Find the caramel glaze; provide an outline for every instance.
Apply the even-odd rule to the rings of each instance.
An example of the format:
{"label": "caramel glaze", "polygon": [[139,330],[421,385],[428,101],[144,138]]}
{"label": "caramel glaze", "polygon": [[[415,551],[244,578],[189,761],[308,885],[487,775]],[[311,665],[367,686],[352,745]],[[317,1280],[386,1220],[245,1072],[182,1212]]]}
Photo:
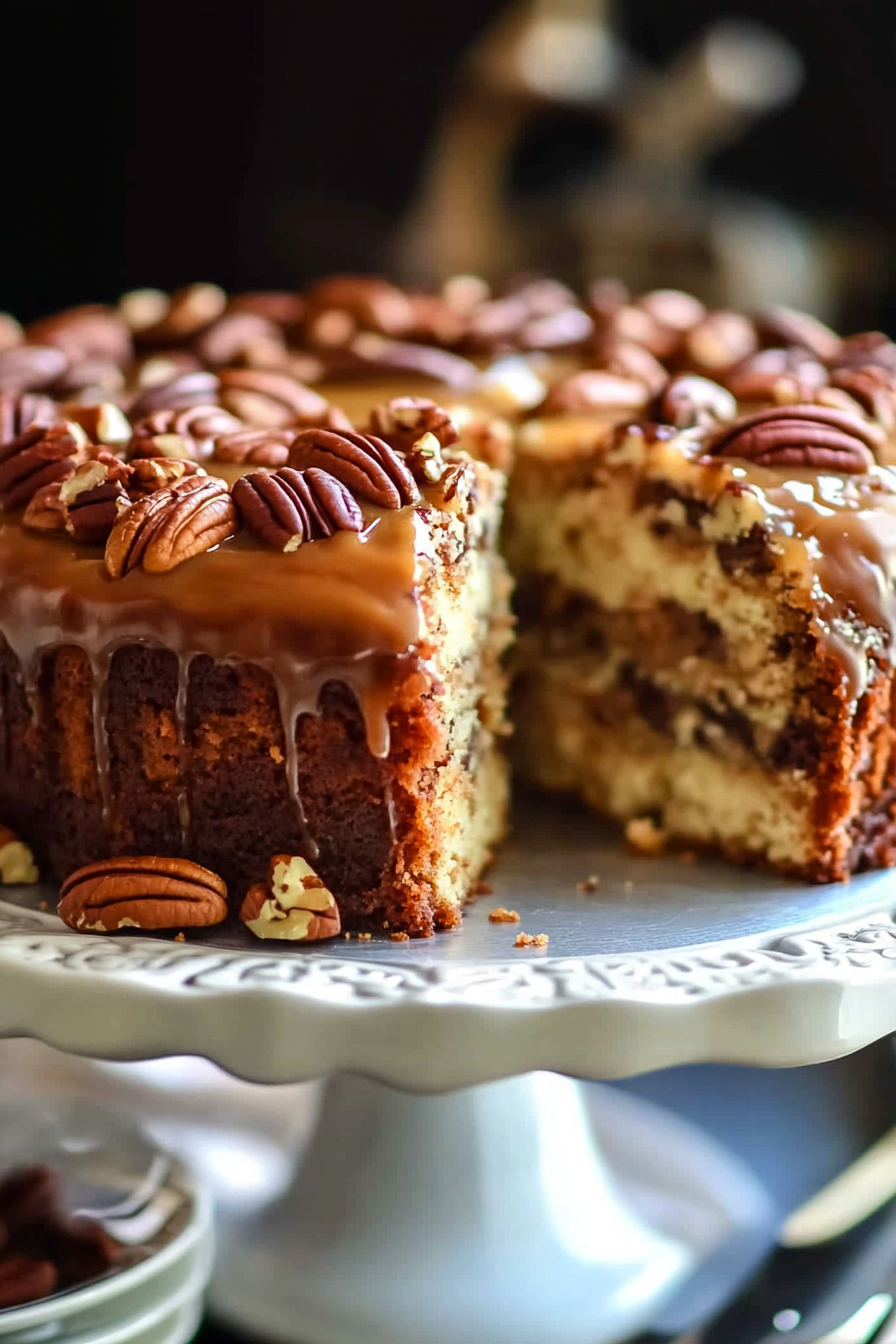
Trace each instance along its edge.
{"label": "caramel glaze", "polygon": [[99,549],[76,545],[63,536],[29,533],[13,518],[0,522],[0,627],[20,664],[29,699],[36,712],[38,679],[43,656],[62,645],[77,645],[88,655],[93,675],[95,752],[105,819],[110,811],[109,752],[105,729],[108,669],[116,649],[136,641],[172,650],[180,661],[175,724],[182,767],[178,808],[185,849],[190,823],[186,786],[185,722],[189,668],[192,657],[204,653],[219,661],[256,663],[271,673],[279,696],[286,751],[286,776],[301,827],[305,830],[298,785],[299,768],[295,742],[298,716],[317,710],[320,688],[329,681],[343,681],[355,694],[365,717],[369,749],[380,758],[389,754],[388,711],[400,681],[412,670],[424,633],[416,592],[418,557],[415,507],[378,515],[371,509],[361,534],[344,532],[286,555],[260,546],[244,533],[166,574],[153,575],[138,567],[117,581],[107,575]]}
{"label": "caramel glaze", "polygon": [[896,662],[896,473],[886,467],[874,467],[865,475],[827,474],[808,469],[772,468],[741,460],[703,460],[688,462],[689,476],[696,467],[699,478],[696,495],[717,504],[726,493],[735,497],[744,523],[757,522],[766,532],[774,568],[794,583],[789,600],[797,602],[802,592],[822,649],[841,668],[845,698],[854,704],[866,690],[873,663],[882,659],[892,667]]}

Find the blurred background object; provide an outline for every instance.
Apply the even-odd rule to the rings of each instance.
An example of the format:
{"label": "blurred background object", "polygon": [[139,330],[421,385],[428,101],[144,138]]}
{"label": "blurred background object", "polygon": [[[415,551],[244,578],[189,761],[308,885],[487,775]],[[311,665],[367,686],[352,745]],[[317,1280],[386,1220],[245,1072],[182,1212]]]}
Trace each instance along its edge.
{"label": "blurred background object", "polygon": [[0,224],[4,271],[0,305],[30,317],[66,303],[105,298],[136,284],[178,285],[201,275],[233,287],[294,286],[325,270],[392,270],[399,278],[427,280],[473,266],[496,280],[520,268],[551,271],[574,283],[617,272],[635,286],[684,285],[715,304],[777,299],[806,305],[849,327],[892,324],[896,292],[888,241],[896,225],[896,182],[881,163],[876,128],[889,125],[896,110],[896,11],[873,0],[832,0],[822,13],[800,0],[625,0],[457,0],[432,28],[406,0],[323,7],[282,0],[92,2],[45,11],[22,0],[8,0],[3,10],[8,59],[1,96],[9,203]]}

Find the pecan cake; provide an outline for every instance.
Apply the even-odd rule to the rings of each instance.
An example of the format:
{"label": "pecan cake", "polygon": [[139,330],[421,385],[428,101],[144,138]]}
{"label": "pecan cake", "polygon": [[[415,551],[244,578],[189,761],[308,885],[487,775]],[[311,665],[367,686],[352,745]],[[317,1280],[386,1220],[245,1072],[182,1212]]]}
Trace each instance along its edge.
{"label": "pecan cake", "polygon": [[690,296],[660,292],[637,301],[604,292],[595,365],[558,379],[521,429],[506,533],[508,558],[517,577],[521,631],[517,655],[515,760],[522,774],[548,788],[576,792],[599,811],[628,823],[631,843],[648,850],[672,839],[821,882],[896,862],[896,784],[894,674],[896,623],[896,456],[896,346],[875,332],[844,340],[806,315],[776,309],[754,320],[728,312],[708,313]]}
{"label": "pecan cake", "polygon": [[[8,323],[0,359],[0,693],[0,815],[31,847],[43,872],[61,881],[83,866],[118,855],[177,856],[208,869],[236,913],[275,855],[303,855],[337,899],[343,927],[424,936],[453,925],[505,825],[504,682],[499,658],[510,636],[509,583],[496,547],[504,485],[503,472],[466,452],[455,422],[434,402],[418,397],[382,401],[362,428],[296,376],[296,361],[310,377],[322,361],[290,344],[295,308],[274,295],[231,304],[212,286],[200,286],[169,300],[150,293],[127,297],[119,309],[92,307],[61,314],[19,333]],[[481,415],[468,419],[487,442],[493,433]]]}
{"label": "pecan cake", "polygon": [[[507,470],[511,472],[505,550],[518,584],[514,756],[520,777],[580,797],[622,823],[642,849],[676,840],[821,881],[896,862],[896,765],[892,764],[896,482],[896,346],[875,332],[844,339],[811,317],[779,308],[751,318],[670,290],[632,298],[618,282],[599,281],[582,297],[553,280],[525,278],[495,296],[475,277],[455,277],[437,294],[413,294],[371,277],[329,277],[300,294],[226,295],[214,285],[126,294],[117,307],[83,306],[22,328],[0,314],[0,822],[13,827],[79,910],[119,899],[110,860],[125,864],[128,888],[167,881],[176,858],[262,937],[298,926],[419,936],[453,926],[505,824],[503,653],[510,642],[509,581],[496,547]],[[277,887],[278,865],[306,877]]]}

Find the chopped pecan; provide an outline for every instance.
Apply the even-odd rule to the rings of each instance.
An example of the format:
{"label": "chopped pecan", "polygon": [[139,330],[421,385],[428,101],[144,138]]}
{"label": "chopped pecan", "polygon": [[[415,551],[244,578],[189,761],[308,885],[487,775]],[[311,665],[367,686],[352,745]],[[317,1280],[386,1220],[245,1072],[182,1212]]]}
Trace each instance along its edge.
{"label": "chopped pecan", "polygon": [[116,447],[126,444],[130,438],[132,431],[130,422],[117,405],[110,402],[91,405],[66,405],[61,408],[65,418],[80,425],[92,442],[106,446]]}
{"label": "chopped pecan", "polygon": [[288,374],[264,369],[225,369],[220,372],[221,403],[249,426],[259,428],[284,428],[294,423],[298,417],[324,415],[329,405],[325,399]]}
{"label": "chopped pecan", "polygon": [[26,393],[16,396],[0,392],[0,449],[5,447],[22,432],[34,425],[48,427],[58,421],[59,417],[54,399],[39,393]]}
{"label": "chopped pecan", "polygon": [[47,533],[65,531],[67,511],[60,498],[62,480],[56,480],[36,491],[29,502],[22,517],[22,526],[29,530]]}
{"label": "chopped pecan", "polygon": [[289,465],[300,470],[318,466],[336,477],[358,498],[365,499],[384,508],[394,509],[419,502],[419,491],[410,472],[398,454],[384,441],[374,436],[346,431],[339,433],[325,430],[312,429],[301,431],[290,446]]}
{"label": "chopped pecan", "polygon": [[219,380],[215,374],[201,369],[191,368],[162,382],[154,382],[144,385],[142,390],[128,408],[129,419],[134,423],[161,410],[184,410],[192,407],[214,405],[219,401]]}
{"label": "chopped pecan", "polygon": [[831,362],[837,359],[843,345],[842,338],[830,328],[814,316],[788,307],[778,305],[768,307],[757,314],[756,322],[761,338],[768,344],[776,346],[798,347],[822,362]]}
{"label": "chopped pecan", "polygon": [[880,447],[884,440],[883,431],[877,426],[842,411],[810,404],[797,404],[763,411],[743,418],[712,435],[706,445],[706,452],[715,457],[748,459],[761,465],[801,467],[847,474],[862,474],[874,463],[873,450]]}
{"label": "chopped pecan", "polygon": [[348,489],[328,471],[313,467],[301,471],[285,467],[275,473],[255,472],[243,476],[234,483],[232,497],[243,523],[268,546],[286,552],[294,551],[305,541],[325,539],[341,530],[359,532],[364,524],[361,511]]}
{"label": "chopped pecan", "polygon": [[642,381],[601,370],[589,369],[570,374],[553,385],[536,411],[539,415],[585,414],[615,409],[640,410],[647,404],[648,390]]}
{"label": "chopped pecan", "polygon": [[32,885],[40,879],[32,852],[28,846],[8,827],[0,825],[0,881],[4,885]]}
{"label": "chopped pecan", "polygon": [[53,481],[60,480],[72,474],[84,457],[86,437],[80,427],[71,422],[46,428],[35,424],[0,449],[0,508],[11,510],[27,504],[37,491]]}
{"label": "chopped pecan", "polygon": [[202,459],[211,455],[217,437],[243,428],[242,422],[222,407],[214,405],[199,405],[179,410],[161,410],[135,423],[128,447],[128,456],[133,459],[141,457],[159,458],[163,457]]}
{"label": "chopped pecan", "polygon": [[719,384],[697,375],[685,375],[671,380],[660,401],[659,419],[682,429],[703,425],[709,426],[737,419],[737,403],[733,395]]}
{"label": "chopped pecan", "polygon": [[372,408],[367,431],[383,440],[399,452],[406,453],[419,438],[428,433],[434,435],[441,447],[446,447],[459,441],[458,431],[447,410],[428,399],[415,397],[400,397]]}
{"label": "chopped pecan", "polygon": [[271,859],[267,881],[254,884],[247,893],[240,910],[240,920],[259,938],[310,942],[337,936],[341,930],[340,914],[335,898],[309,864],[302,857],[280,854]]}
{"label": "chopped pecan", "polygon": [[152,573],[166,573],[189,559],[218,545],[236,532],[238,524],[236,508],[224,482],[214,478],[196,476],[179,481],[174,486],[140,498],[121,513],[107,541],[105,555],[106,568],[112,578],[120,578],[139,566]]}
{"label": "chopped pecan", "polygon": [[172,486],[185,477],[197,475],[204,476],[206,472],[198,464],[188,459],[158,458],[139,458],[130,463],[131,476],[128,485],[128,492],[132,500],[154,493],[158,490]]}
{"label": "chopped pecan", "polygon": [[414,442],[404,455],[405,462],[417,482],[434,484],[442,480],[446,469],[446,464],[442,454],[442,448],[438,437],[433,433],[427,432]]}
{"label": "chopped pecan", "polygon": [[22,344],[0,352],[0,392],[16,396],[32,391],[40,391],[53,385],[66,371],[69,361],[64,352],[54,346]]}
{"label": "chopped pecan", "polygon": [[95,459],[81,465],[72,476],[62,483],[59,497],[66,510],[65,528],[76,540],[83,543],[105,542],[120,514],[130,503],[127,488],[131,473],[130,467],[109,453],[102,453]]}
{"label": "chopped pecan", "polygon": [[287,464],[290,446],[295,436],[295,429],[271,430],[249,428],[243,428],[216,437],[211,455],[215,461],[271,467],[275,468]]}
{"label": "chopped pecan", "polygon": [[107,932],[128,928],[153,930],[188,927],[205,927],[221,923],[227,916],[227,888],[222,879],[208,869],[183,858],[146,856],[112,858],[89,864],[70,875],[61,886],[58,913],[63,922],[74,929]]}

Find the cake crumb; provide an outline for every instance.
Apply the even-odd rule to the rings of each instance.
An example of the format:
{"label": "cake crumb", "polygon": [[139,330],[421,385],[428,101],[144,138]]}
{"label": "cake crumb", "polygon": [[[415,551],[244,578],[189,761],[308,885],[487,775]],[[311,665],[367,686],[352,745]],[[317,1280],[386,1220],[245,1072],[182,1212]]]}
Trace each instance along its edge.
{"label": "cake crumb", "polygon": [[489,912],[488,919],[490,923],[502,924],[517,923],[521,920],[518,912],[514,910],[509,910],[503,907],[496,907]]}
{"label": "cake crumb", "polygon": [[373,935],[369,932],[362,932],[357,934],[358,940],[363,941],[370,941]]}
{"label": "cake crumb", "polygon": [[598,889],[600,884],[600,878],[593,874],[576,883],[576,890],[583,893],[592,893]]}
{"label": "cake crumb", "polygon": [[630,848],[640,854],[648,856],[658,855],[664,851],[666,842],[666,832],[655,825],[652,819],[648,817],[632,818],[626,825],[625,830],[626,840]]}
{"label": "cake crumb", "polygon": [[277,745],[272,745],[269,749],[269,753],[272,759],[278,764],[282,764],[285,758],[284,758],[283,754]]}
{"label": "cake crumb", "polygon": [[490,895],[494,894],[494,886],[488,882],[479,879],[474,885],[471,893],[474,897]]}
{"label": "cake crumb", "polygon": [[543,948],[547,946],[549,942],[549,935],[543,933],[532,935],[520,931],[513,945],[514,948]]}
{"label": "cake crumb", "polygon": [[175,942],[180,942],[182,943],[186,941],[184,931],[179,931],[175,938]]}
{"label": "cake crumb", "polygon": [[409,935],[405,932],[397,931],[390,934],[390,941],[400,942],[409,941]]}

